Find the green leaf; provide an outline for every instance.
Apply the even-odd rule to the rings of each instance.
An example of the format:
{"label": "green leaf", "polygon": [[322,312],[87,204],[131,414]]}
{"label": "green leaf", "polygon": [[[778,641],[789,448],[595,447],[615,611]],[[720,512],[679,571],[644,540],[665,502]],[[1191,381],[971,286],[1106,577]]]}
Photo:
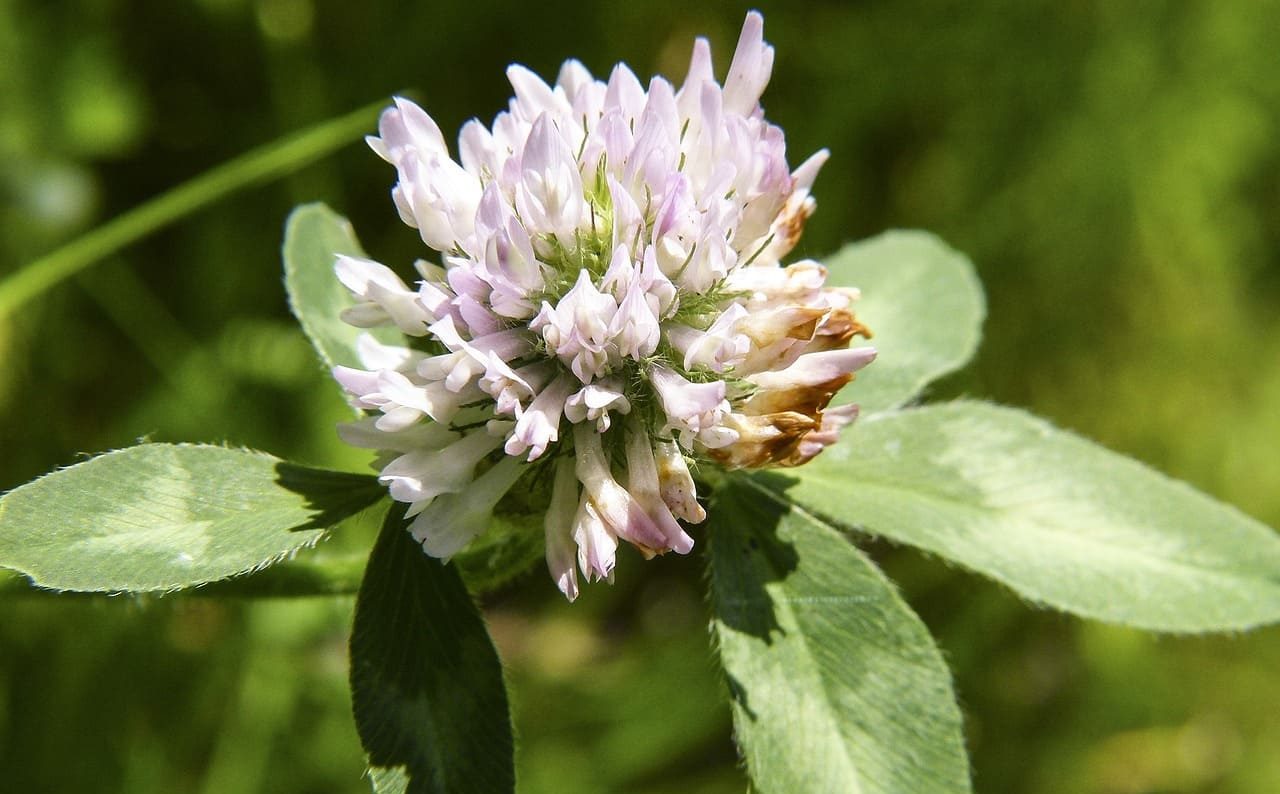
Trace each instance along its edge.
{"label": "green leaf", "polygon": [[835,403],[859,402],[864,415],[902,405],[918,394],[928,383],[963,366],[977,350],[986,306],[981,286],[969,260],[932,235],[922,231],[889,231],[870,239],[847,246],[823,262],[829,269],[828,285],[858,287],[863,297],[853,306],[859,320],[875,334],[870,343],[878,349],[877,361],[858,373],[856,381],[837,396]]}
{"label": "green leaf", "polygon": [[15,573],[0,569],[0,596],[22,593],[33,592],[39,592],[30,587],[29,580]]}
{"label": "green leaf", "polygon": [[288,218],[282,252],[285,272],[285,282],[292,310],[326,366],[342,365],[359,368],[363,366],[356,351],[356,339],[366,332],[383,343],[405,345],[405,337],[393,328],[359,329],[340,320],[342,310],[354,304],[351,296],[334,274],[335,255],[339,254],[366,257],[349,222],[321,202],[297,206]]}
{"label": "green leaf", "polygon": [[481,617],[455,568],[426,555],[405,528],[404,505],[394,504],[388,514],[368,564],[357,602],[350,647],[353,706],[357,729],[369,758],[376,792],[475,794],[514,791],[513,737],[501,665]]}
{"label": "green leaf", "polygon": [[101,592],[171,590],[214,581],[267,566],[319,541],[326,528],[372,504],[384,494],[374,477],[311,469],[287,463],[264,453],[202,445],[147,444],[109,453],[53,473],[11,491],[0,499],[0,565],[27,574],[37,586],[62,590]]}
{"label": "green leaf", "polygon": [[931,551],[1002,582],[1029,599],[1087,617],[1158,630],[1188,632],[1247,628],[1280,620],[1280,536],[1262,524],[1180,482],[1019,411],[975,402],[956,402],[872,417],[859,423],[845,438],[808,464],[789,473],[793,480],[767,474],[769,483],[803,506],[840,522]]}
{"label": "green leaf", "polygon": [[406,794],[410,781],[403,767],[395,768],[388,768],[370,769],[368,775],[374,794]]}
{"label": "green leaf", "polygon": [[[322,595],[354,595],[358,590],[368,554],[344,554],[333,556],[325,555],[322,549],[231,578],[205,584],[186,593],[192,597],[209,598],[291,598]],[[26,577],[0,570],[0,597],[26,596],[38,598],[68,598],[68,593],[34,587]]]}
{"label": "green leaf", "polygon": [[926,629],[878,569],[837,531],[748,483],[731,480],[716,495],[711,514],[711,582],[715,631],[730,690],[735,727],[755,788],[764,794],[859,792],[863,794],[941,794],[971,791],[959,715],[947,668]]}

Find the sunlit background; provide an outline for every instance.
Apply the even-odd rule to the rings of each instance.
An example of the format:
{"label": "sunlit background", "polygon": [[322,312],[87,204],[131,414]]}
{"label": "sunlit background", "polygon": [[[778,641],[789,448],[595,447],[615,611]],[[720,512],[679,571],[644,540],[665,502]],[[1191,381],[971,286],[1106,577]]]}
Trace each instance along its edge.
{"label": "sunlit background", "polygon": [[[1280,526],[1280,136],[1280,3],[1020,0],[970,3],[914,2],[760,3],[778,59],[764,107],[787,132],[792,164],[825,145],[833,154],[816,187],[819,208],[797,253],[813,257],[889,227],[928,227],[974,258],[990,296],[985,343],[975,366],[939,385],[933,396],[973,395],[1027,408],[1195,484],[1273,526]],[[0,2],[0,278],[143,200],[256,146],[398,91],[412,91],[448,132],[473,115],[489,120],[510,95],[502,70],[516,60],[551,78],[562,59],[575,55],[599,75],[623,59],[641,73],[682,78],[693,36],[708,35],[723,75],[746,5],[663,1],[652,3],[351,3],[308,0]],[[125,249],[0,319],[0,490],[92,453],[145,440],[231,442],[319,465],[361,470],[367,459],[340,447],[331,427],[348,413],[285,308],[278,255],[284,217],[294,203],[322,199],[352,218],[368,250],[385,261],[408,263],[422,248],[390,204],[391,169],[356,143],[294,175],[235,195]],[[358,792],[367,790],[344,682],[350,598],[248,603],[193,597],[25,597],[0,604],[0,790],[42,792]],[[1037,611],[995,586],[908,551],[868,545],[935,633],[955,674],[980,793],[1280,792],[1280,627],[1229,638],[1156,637]],[[539,569],[485,603],[510,674],[522,792],[744,792],[709,640],[700,556],[647,563],[624,554],[615,587],[593,586],[569,607]],[[368,546],[372,529],[356,521],[330,543]]]}

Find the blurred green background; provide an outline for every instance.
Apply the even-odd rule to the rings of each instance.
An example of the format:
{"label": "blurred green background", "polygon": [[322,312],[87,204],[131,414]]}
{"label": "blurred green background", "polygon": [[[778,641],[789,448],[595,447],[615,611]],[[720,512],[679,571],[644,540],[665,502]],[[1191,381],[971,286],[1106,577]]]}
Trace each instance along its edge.
{"label": "blurred green background", "polygon": [[[968,3],[913,2],[760,3],[778,60],[764,106],[788,134],[793,164],[823,145],[834,153],[816,188],[820,207],[797,253],[815,256],[888,227],[928,227],[974,258],[990,296],[986,340],[976,365],[935,388],[935,396],[974,395],[1026,407],[1196,485],[1280,527],[1280,159],[1280,3],[1017,0]],[[487,120],[506,103],[505,64],[519,60],[549,78],[569,55],[603,75],[618,60],[680,80],[694,34],[709,36],[723,74],[746,6],[726,3],[345,3],[326,0],[0,1],[0,277],[138,203],[250,148],[400,90],[412,90],[448,133],[473,114]],[[288,178],[238,194],[120,252],[0,321],[0,489],[136,439],[226,441],[317,464],[361,470],[366,458],[340,448],[331,427],[346,411],[285,308],[278,257],[283,220],[293,203],[321,199],[350,216],[374,256],[404,264],[421,250],[414,232],[400,225],[388,196],[393,172],[356,143]],[[364,792],[345,684],[344,644],[352,604],[346,597],[253,603],[196,598],[20,597],[0,602],[0,790],[42,792]],[[957,676],[979,792],[1218,792],[1272,794],[1280,790],[1280,628],[1227,638],[1156,637],[1033,610],[999,588],[912,552],[868,544],[933,630]],[[565,605],[540,569],[485,604],[511,674],[522,792],[740,792],[745,790],[708,641],[699,556],[643,563],[632,553],[621,558],[617,585],[589,587],[576,605]],[[371,523],[352,522],[330,547],[367,548]]]}

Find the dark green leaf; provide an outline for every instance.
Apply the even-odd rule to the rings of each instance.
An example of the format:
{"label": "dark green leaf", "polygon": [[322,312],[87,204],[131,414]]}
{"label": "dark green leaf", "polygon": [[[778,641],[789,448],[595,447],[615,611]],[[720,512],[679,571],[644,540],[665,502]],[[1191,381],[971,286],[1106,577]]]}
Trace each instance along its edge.
{"label": "dark green leaf", "polygon": [[351,642],[351,684],[357,729],[368,754],[376,792],[488,794],[514,791],[513,739],[501,665],[481,617],[455,568],[426,555],[405,528],[404,505],[396,504],[390,510],[369,561],[358,598]]}
{"label": "dark green leaf", "polygon": [[1089,617],[1158,630],[1189,631],[1240,629],[1280,620],[1280,535],[1244,514],[1158,472],[1019,411],[975,402],[957,402],[873,417],[859,423],[838,443],[807,465],[766,480],[799,503],[848,527],[860,528],[934,552],[1004,583],[1031,600]]}
{"label": "dark green leaf", "polygon": [[878,359],[858,374],[856,380],[834,402],[858,402],[866,414],[900,406],[916,395],[930,382],[963,366],[977,349],[986,307],[981,286],[968,259],[929,233],[918,231],[891,231],[845,247],[826,260],[829,285],[859,287],[863,296],[854,306],[857,317],[875,333],[870,343],[878,349]]}
{"label": "dark green leaf", "polygon": [[373,477],[312,469],[287,463],[263,453],[205,445],[146,444],[106,454],[46,476],[14,490],[0,498],[0,565],[27,574],[37,586],[62,590],[105,592],[171,590],[223,579],[275,563],[320,539],[325,529],[380,499],[384,493]]}
{"label": "dark green leaf", "polygon": [[730,690],[736,733],[755,787],[764,794],[826,794],[830,792],[926,794],[970,791],[960,718],[946,667],[926,629],[877,568],[837,531],[747,483],[731,481],[717,493],[711,511],[711,582],[716,634]]}

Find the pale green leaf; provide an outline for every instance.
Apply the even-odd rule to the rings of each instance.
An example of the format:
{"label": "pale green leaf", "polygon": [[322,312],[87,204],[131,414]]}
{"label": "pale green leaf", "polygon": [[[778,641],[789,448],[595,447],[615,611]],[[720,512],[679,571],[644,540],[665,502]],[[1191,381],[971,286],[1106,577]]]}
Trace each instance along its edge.
{"label": "pale green leaf", "polygon": [[408,794],[409,778],[403,766],[388,768],[369,768],[368,775],[372,789],[375,794]]}
{"label": "pale green leaf", "polygon": [[419,794],[498,794],[515,791],[512,729],[500,663],[482,619],[455,567],[426,555],[404,526],[405,505],[392,505],[370,558],[358,598],[350,646],[351,658],[350,677],[356,725],[371,766],[370,774],[375,792]]}
{"label": "pale green leaf", "polygon": [[878,569],[839,532],[748,483],[731,481],[717,493],[711,511],[711,582],[715,632],[730,691],[736,734],[755,788],[763,794],[826,794],[831,791],[870,794],[956,794],[970,790],[960,717],[945,664],[927,630]]}
{"label": "pale green leaf", "polygon": [[366,332],[385,344],[405,344],[405,337],[393,328],[359,329],[340,320],[341,311],[354,304],[352,296],[333,274],[336,254],[366,257],[349,222],[320,202],[297,206],[288,218],[282,252],[286,286],[292,310],[327,368],[336,365],[362,368],[356,349],[356,339]]}
{"label": "pale green leaf", "polygon": [[929,233],[918,231],[891,231],[845,247],[823,261],[829,270],[828,285],[860,288],[862,297],[853,307],[858,319],[874,332],[869,343],[878,350],[877,360],[857,374],[856,381],[837,396],[835,403],[858,402],[865,414],[900,406],[915,396],[930,382],[963,366],[977,350],[986,307],[981,286],[969,260]]}
{"label": "pale green leaf", "polygon": [[373,477],[310,469],[257,452],[202,445],[147,444],[105,454],[53,473],[11,491],[0,499],[0,565],[28,575],[36,586],[61,590],[99,592],[171,590],[215,581],[266,566],[318,541],[326,528],[372,504],[384,494]]}
{"label": "pale green leaf", "polygon": [[1246,628],[1280,620],[1280,535],[1244,514],[1158,472],[1019,411],[975,402],[956,402],[871,417],[847,431],[844,439],[807,464],[783,475],[771,474],[762,479],[800,504],[831,519],[931,551],[1002,582],[1029,599],[1087,617],[1158,630],[1189,632]]}

